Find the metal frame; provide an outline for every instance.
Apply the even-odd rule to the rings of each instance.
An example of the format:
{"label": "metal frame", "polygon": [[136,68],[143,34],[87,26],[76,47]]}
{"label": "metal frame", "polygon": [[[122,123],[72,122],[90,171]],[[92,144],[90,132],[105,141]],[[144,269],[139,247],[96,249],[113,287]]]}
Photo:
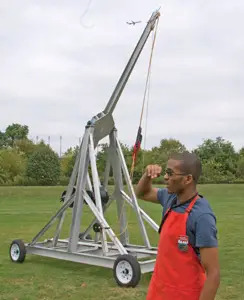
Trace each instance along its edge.
{"label": "metal frame", "polygon": [[[37,235],[33,239],[30,243],[25,244],[27,253],[99,266],[113,268],[114,262],[119,255],[126,254],[130,254],[137,257],[142,273],[149,272],[153,270],[157,248],[151,246],[145,225],[143,219],[157,232],[159,226],[139,207],[120,144],[117,137],[117,131],[115,128],[112,113],[148,37],[150,33],[153,29],[160,14],[157,10],[152,15],[147,24],[124,71],[121,76],[117,85],[104,111],[93,117],[87,124],[85,131],[66,193],[63,205]],[[109,145],[103,185],[106,190],[109,177],[110,169],[112,169],[115,185],[114,192],[108,203],[103,206],[100,191],[100,181],[96,164],[95,150],[99,141],[106,136],[109,136]],[[127,219],[125,207],[125,203],[130,205],[135,212],[143,241],[144,246],[129,244],[129,234],[127,226]],[[104,212],[108,209],[114,199],[117,205],[117,212],[120,225],[119,239],[115,234],[104,216]],[[85,231],[82,240],[79,239],[80,227],[82,220],[82,213],[85,200],[94,215],[94,219]],[[67,208],[73,203],[72,217],[69,238],[65,239],[59,239]],[[58,224],[53,238],[40,242],[38,241],[46,232],[58,219]],[[100,223],[101,231],[95,235],[94,240],[87,240],[87,236],[96,222]],[[87,189],[94,192],[95,196],[95,204],[87,193]],[[123,178],[126,183],[129,195],[124,191]],[[76,187],[75,193],[73,195],[73,187]],[[90,178],[88,168],[90,167],[91,176]]]}

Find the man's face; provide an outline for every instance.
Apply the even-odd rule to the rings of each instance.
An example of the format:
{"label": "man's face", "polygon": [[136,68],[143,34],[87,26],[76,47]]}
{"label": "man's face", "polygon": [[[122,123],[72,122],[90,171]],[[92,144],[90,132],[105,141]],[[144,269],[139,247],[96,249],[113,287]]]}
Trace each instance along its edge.
{"label": "man's face", "polygon": [[182,162],[178,160],[176,160],[170,159],[167,164],[166,170],[164,177],[165,182],[169,193],[179,193],[183,191],[186,187],[186,177],[184,173],[181,169],[181,166]]}

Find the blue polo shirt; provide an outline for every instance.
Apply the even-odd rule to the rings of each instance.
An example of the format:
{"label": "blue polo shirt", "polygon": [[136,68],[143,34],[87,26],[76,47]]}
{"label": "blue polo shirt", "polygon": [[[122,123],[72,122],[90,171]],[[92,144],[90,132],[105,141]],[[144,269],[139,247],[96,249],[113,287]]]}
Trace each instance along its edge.
{"label": "blue polo shirt", "polygon": [[[187,220],[187,225],[186,232],[189,238],[189,243],[191,244],[200,259],[200,255],[199,248],[206,247],[217,247],[218,245],[217,237],[216,218],[208,202],[204,197],[198,198],[191,211]],[[158,189],[157,196],[158,200],[163,207],[163,217],[168,208],[172,207],[172,210],[179,213],[184,213],[190,202],[190,201],[186,202],[182,205],[178,200],[176,194],[170,194],[166,188]]]}

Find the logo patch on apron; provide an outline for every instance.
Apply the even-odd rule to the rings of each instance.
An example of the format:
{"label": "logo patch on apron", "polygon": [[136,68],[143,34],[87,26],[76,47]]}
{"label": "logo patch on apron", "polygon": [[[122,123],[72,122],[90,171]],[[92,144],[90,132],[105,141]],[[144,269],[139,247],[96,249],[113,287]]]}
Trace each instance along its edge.
{"label": "logo patch on apron", "polygon": [[187,252],[188,250],[188,246],[189,240],[187,235],[182,235],[178,237],[178,249],[183,252]]}

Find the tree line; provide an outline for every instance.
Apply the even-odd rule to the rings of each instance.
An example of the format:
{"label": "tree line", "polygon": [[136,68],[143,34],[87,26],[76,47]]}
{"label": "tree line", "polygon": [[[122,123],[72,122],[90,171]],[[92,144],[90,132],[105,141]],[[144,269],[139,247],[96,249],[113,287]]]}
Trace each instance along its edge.
{"label": "tree line", "polygon": [[[48,145],[43,140],[36,144],[28,138],[29,129],[28,126],[19,124],[10,124],[3,133],[0,130],[0,185],[67,185],[72,172],[77,153],[78,153],[79,147],[69,148],[60,158],[56,152]],[[203,172],[199,183],[244,183],[244,146],[237,152],[231,142],[226,140],[221,137],[216,137],[216,139],[207,139],[192,152],[196,153],[202,162]],[[133,183],[137,183],[147,164],[158,164],[165,168],[169,155],[173,152],[180,152],[187,151],[187,148],[179,141],[175,139],[162,139],[157,147],[147,150],[139,150],[136,165],[134,170]],[[105,169],[108,145],[102,143],[96,156],[98,171],[102,180]],[[133,147],[121,144],[127,165],[129,171],[132,163],[132,155]],[[162,178],[158,178],[155,182],[161,183]],[[108,183],[113,184],[112,175]]]}

